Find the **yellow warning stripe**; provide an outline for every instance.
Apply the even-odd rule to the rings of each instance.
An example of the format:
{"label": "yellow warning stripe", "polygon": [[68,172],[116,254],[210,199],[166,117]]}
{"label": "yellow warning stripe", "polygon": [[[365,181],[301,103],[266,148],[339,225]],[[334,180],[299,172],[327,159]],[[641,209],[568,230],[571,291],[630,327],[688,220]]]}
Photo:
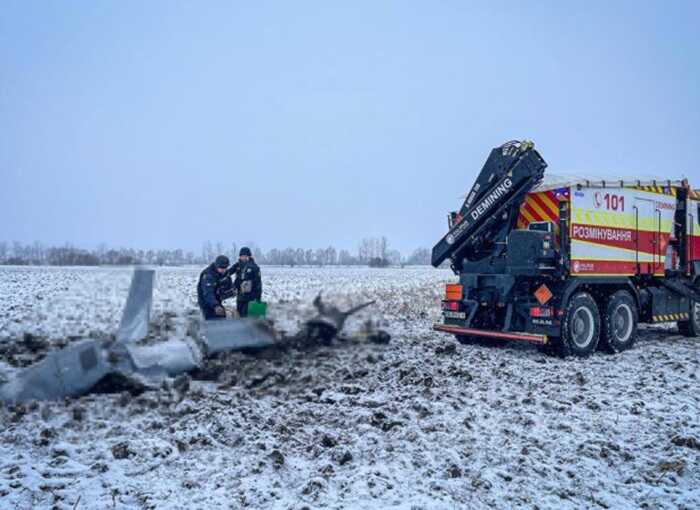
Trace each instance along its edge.
{"label": "yellow warning stripe", "polygon": [[559,218],[560,211],[558,206],[549,196],[546,192],[538,194],[538,196],[542,201],[549,209],[551,211],[555,218]]}
{"label": "yellow warning stripe", "polygon": [[550,219],[548,214],[544,211],[542,209],[537,202],[533,199],[528,199],[527,203],[529,206],[541,219],[540,221],[549,221]]}
{"label": "yellow warning stripe", "polygon": [[653,322],[670,322],[688,320],[690,315],[687,313],[677,313],[675,314],[667,314],[657,315],[652,317]]}
{"label": "yellow warning stripe", "polygon": [[636,186],[631,189],[636,189],[636,190],[654,193],[667,195],[676,196],[677,192],[675,187],[649,186]]}
{"label": "yellow warning stripe", "polygon": [[533,217],[525,208],[521,208],[520,212],[523,217],[527,220],[528,224],[536,221]]}
{"label": "yellow warning stripe", "polygon": [[[637,219],[635,215],[630,213],[618,213],[598,211],[593,211],[581,208],[574,208],[572,212],[574,223],[592,226],[607,226],[620,228],[637,229]],[[639,230],[647,232],[658,232],[659,228],[657,216],[641,216],[639,219]],[[664,218],[661,222],[661,233],[669,233],[673,226],[673,220]]]}
{"label": "yellow warning stripe", "polygon": [[519,215],[517,224],[519,228],[526,228],[530,223],[537,222],[551,222],[558,226],[559,220],[559,207],[557,201],[550,196],[550,192],[539,192],[537,193],[531,193],[527,194],[520,207]]}

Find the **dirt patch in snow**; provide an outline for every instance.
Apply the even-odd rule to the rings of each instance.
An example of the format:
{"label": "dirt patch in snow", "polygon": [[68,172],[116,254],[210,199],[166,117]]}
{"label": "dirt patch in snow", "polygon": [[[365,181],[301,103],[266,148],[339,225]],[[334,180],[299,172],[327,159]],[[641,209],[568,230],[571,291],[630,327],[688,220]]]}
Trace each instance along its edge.
{"label": "dirt patch in snow", "polygon": [[[200,374],[182,377],[148,393],[92,394],[79,399],[1,408],[0,413],[0,497],[7,508],[394,508],[696,508],[700,506],[700,410],[698,341],[678,336],[674,330],[644,328],[635,349],[618,355],[597,354],[586,360],[549,358],[534,347],[512,344],[502,347],[457,344],[451,337],[430,331],[438,317],[441,286],[450,273],[431,270],[325,270],[267,271],[277,322],[290,324],[313,313],[305,298],[312,299],[321,280],[330,300],[334,291],[343,306],[377,298],[378,305],[348,325],[347,340],[307,350],[268,350],[254,354],[230,353],[210,361]],[[190,305],[178,308],[177,302],[188,302],[196,271],[170,270],[158,275],[156,323],[165,310],[184,333]],[[47,311],[46,323],[26,318],[15,324],[6,342],[20,342],[25,332],[46,337],[53,347],[51,323],[71,331]],[[390,344],[372,343],[360,335],[367,320],[391,333]],[[75,324],[89,324],[86,329],[107,332],[113,324],[87,318],[91,306],[84,302]],[[118,315],[121,305],[115,298],[112,312]],[[296,287],[306,277],[304,293]],[[73,277],[82,285],[86,276]],[[0,317],[13,316],[5,308]]]}

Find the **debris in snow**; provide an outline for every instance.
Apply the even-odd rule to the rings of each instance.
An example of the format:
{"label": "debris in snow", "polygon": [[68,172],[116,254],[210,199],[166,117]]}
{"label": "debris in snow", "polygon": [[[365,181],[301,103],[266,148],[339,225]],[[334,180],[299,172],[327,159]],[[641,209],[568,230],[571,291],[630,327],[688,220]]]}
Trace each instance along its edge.
{"label": "debris in snow", "polygon": [[318,344],[329,345],[332,340],[340,333],[343,328],[345,323],[350,316],[375,303],[375,301],[370,301],[354,307],[346,311],[342,311],[334,305],[329,305],[323,302],[321,295],[319,293],[312,303],[318,312],[316,316],[305,322],[304,326],[294,339],[293,346],[298,348],[305,347],[311,347]]}
{"label": "debris in snow", "polygon": [[684,447],[697,450],[700,450],[700,441],[694,437],[690,437],[674,436],[671,440],[673,444],[677,446]]}
{"label": "debris in snow", "polygon": [[[113,385],[110,391],[36,405],[0,406],[0,506],[11,508],[304,508],[542,508],[700,508],[700,478],[692,438],[697,439],[699,343],[658,327],[642,327],[635,349],[613,357],[598,353],[583,361],[548,358],[534,347],[511,343],[507,350],[459,343],[430,329],[439,316],[443,283],[454,277],[449,271],[418,268],[375,270],[359,268],[263,268],[271,319],[291,336],[319,312],[310,304],[322,287],[326,299],[343,310],[376,297],[376,305],[348,318],[337,341],[299,349],[268,348],[254,353],[224,352],[206,360],[201,368],[213,370],[209,379],[194,371],[182,399],[173,381],[140,394]],[[117,328],[130,273],[122,269],[0,268],[0,349],[22,342],[24,331],[49,340],[52,351],[87,336],[106,341]],[[149,336],[139,343],[154,344],[173,338],[197,340],[194,325],[198,313],[194,288],[199,268],[159,268]],[[390,346],[370,342],[364,325],[371,315],[373,328],[392,332]],[[38,302],[24,286],[45,288],[51,298]],[[35,363],[46,354],[22,348],[25,364]],[[111,448],[122,442],[127,456],[116,461]],[[437,347],[455,344],[455,352],[435,355]],[[320,445],[324,433],[338,442],[330,448]],[[13,369],[22,365],[0,353],[0,359]],[[75,406],[83,409],[82,422],[72,419]],[[15,272],[22,271],[22,286],[12,283]],[[274,374],[250,389],[248,384],[267,374]]]}
{"label": "debris in snow", "polygon": [[186,374],[181,374],[175,378],[172,384],[173,389],[175,390],[183,396],[189,391],[191,382],[191,378]]}
{"label": "debris in snow", "polygon": [[390,342],[391,338],[390,334],[384,330],[378,329],[379,330],[374,330],[368,333],[367,336],[368,341],[375,344],[384,345],[388,344]]}
{"label": "debris in snow", "polygon": [[342,466],[352,461],[353,457],[350,451],[348,450],[344,450],[343,452],[335,456],[335,459],[338,464]]}
{"label": "debris in snow", "polygon": [[657,467],[658,471],[662,473],[674,473],[680,476],[684,473],[686,466],[685,461],[681,460],[677,460],[673,461],[664,461],[659,463]]}
{"label": "debris in snow", "polygon": [[452,478],[461,478],[462,476],[462,470],[457,465],[453,464],[451,465],[450,465],[447,471],[448,471],[448,475]]}
{"label": "debris in snow", "polygon": [[85,414],[85,409],[77,404],[72,410],[72,419],[78,422],[83,421]]}
{"label": "debris in snow", "polygon": [[337,440],[333,437],[327,434],[323,434],[320,441],[321,446],[325,448],[331,448],[337,445]]}
{"label": "debris in snow", "polygon": [[127,458],[135,454],[131,451],[127,442],[120,442],[114,445],[113,445],[111,449],[113,457],[118,460]]}
{"label": "debris in snow", "polygon": [[284,456],[279,450],[275,449],[270,454],[270,459],[272,460],[274,467],[278,469],[281,467],[285,464],[285,460]]}
{"label": "debris in snow", "polygon": [[[96,340],[86,340],[64,349],[49,353],[47,358],[0,383],[0,400],[12,403],[35,399],[48,400],[78,396],[95,389],[104,390],[111,386],[126,386],[139,387],[139,392],[151,385],[163,384],[165,377],[199,370],[206,378],[210,378],[211,370],[200,371],[203,358],[225,352],[255,347],[287,346],[308,348],[319,343],[327,345],[340,333],[348,317],[371,305],[373,301],[356,306],[344,312],[332,305],[326,305],[318,294],[313,303],[319,313],[304,324],[304,328],[287,345],[275,343],[276,332],[265,322],[245,319],[234,320],[202,321],[203,335],[194,340],[170,339],[164,342],[132,345],[147,336],[152,301],[154,270],[136,269],[134,273],[124,311],[115,342],[103,342]],[[47,347],[48,341],[39,342],[29,333],[24,333],[24,342],[33,352]],[[178,378],[175,388],[182,396],[189,388],[189,379]],[[249,383],[248,388],[256,387],[277,374],[271,372]],[[387,343],[389,335],[379,330],[373,335],[377,343]]]}
{"label": "debris in snow", "polygon": [[439,345],[435,348],[435,353],[439,355],[444,354],[454,354],[457,350],[457,346],[454,342],[450,341],[443,344]]}

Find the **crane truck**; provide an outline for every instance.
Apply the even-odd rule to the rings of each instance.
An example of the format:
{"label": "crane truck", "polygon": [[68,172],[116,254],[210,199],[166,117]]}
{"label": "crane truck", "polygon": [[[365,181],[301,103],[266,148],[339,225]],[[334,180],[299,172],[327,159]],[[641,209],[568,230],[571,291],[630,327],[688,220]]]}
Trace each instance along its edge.
{"label": "crane truck", "polygon": [[459,210],[448,214],[448,231],[432,249],[432,266],[450,265],[459,281],[447,284],[442,302],[443,323],[433,325],[435,330],[455,335],[462,344],[478,339],[494,341],[524,341],[540,345],[564,355],[586,356],[598,349],[616,353],[634,346],[639,323],[677,323],[681,334],[693,337],[700,335],[700,193],[689,186],[687,180],[591,180],[579,178],[558,179],[544,174],[547,164],[530,141],[511,141],[493,149]]}

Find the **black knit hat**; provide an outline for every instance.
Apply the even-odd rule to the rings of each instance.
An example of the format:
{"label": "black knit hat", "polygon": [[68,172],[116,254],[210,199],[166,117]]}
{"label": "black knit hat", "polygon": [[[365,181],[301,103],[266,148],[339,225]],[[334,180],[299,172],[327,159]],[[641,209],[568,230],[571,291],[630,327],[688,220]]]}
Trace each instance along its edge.
{"label": "black knit hat", "polygon": [[215,262],[215,266],[218,268],[227,269],[230,263],[229,258],[224,255],[220,255],[216,258]]}
{"label": "black knit hat", "polygon": [[251,250],[247,247],[243,247],[240,249],[239,256],[252,256],[252,254]]}

